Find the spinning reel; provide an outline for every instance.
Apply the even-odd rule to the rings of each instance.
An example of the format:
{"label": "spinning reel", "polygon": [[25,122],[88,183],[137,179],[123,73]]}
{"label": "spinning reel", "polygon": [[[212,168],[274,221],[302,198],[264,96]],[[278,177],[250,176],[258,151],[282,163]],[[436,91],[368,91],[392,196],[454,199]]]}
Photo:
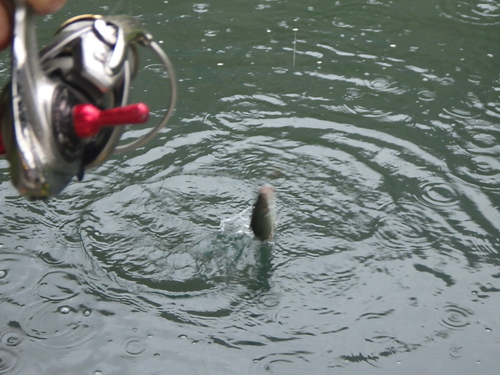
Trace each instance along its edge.
{"label": "spinning reel", "polygon": [[[170,118],[174,109],[177,93],[173,67],[168,57],[137,20],[129,16],[114,16],[84,15],[73,18],[64,23],[55,34],[53,41],[39,52],[37,46],[33,11],[24,0],[15,0],[14,25],[12,44],[12,81],[5,87],[0,99],[0,153],[4,153],[9,161],[12,182],[20,193],[31,199],[44,199],[59,194],[76,175],[81,180],[85,171],[101,164],[112,154],[130,151],[143,145],[154,137]],[[125,129],[122,125],[144,123],[148,120],[149,108],[143,103],[128,104],[129,88],[138,67],[138,52],[141,47],[150,48],[168,73],[170,85],[170,98],[163,118],[145,135],[127,144],[118,146],[118,142]]]}

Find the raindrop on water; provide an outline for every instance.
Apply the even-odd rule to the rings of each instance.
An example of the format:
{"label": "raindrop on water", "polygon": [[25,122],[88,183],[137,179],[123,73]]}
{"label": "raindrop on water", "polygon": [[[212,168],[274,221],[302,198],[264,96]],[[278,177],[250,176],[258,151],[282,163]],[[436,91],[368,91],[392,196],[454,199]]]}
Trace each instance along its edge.
{"label": "raindrop on water", "polygon": [[443,325],[449,328],[456,329],[460,329],[466,327],[470,325],[470,318],[474,313],[470,310],[453,304],[449,304],[444,307],[444,311],[445,315],[442,319]]}
{"label": "raindrop on water", "polygon": [[437,180],[424,181],[418,185],[419,192],[417,195],[417,197],[420,201],[428,206],[433,207],[438,207],[449,206],[457,203],[457,195],[452,186],[443,181],[441,181]]}
{"label": "raindrop on water", "polygon": [[425,90],[423,90],[418,93],[418,98],[422,101],[428,102],[431,101],[435,100],[437,95],[436,94],[436,93],[431,91]]}
{"label": "raindrop on water", "polygon": [[128,337],[122,341],[122,346],[123,344],[126,354],[122,357],[129,358],[134,358],[138,357],[144,353],[147,347],[147,345],[144,341],[143,339],[136,337]]}
{"label": "raindrop on water", "polygon": [[67,314],[71,312],[71,309],[67,306],[61,306],[58,310],[59,312],[63,314]]}
{"label": "raindrop on water", "polygon": [[462,352],[463,348],[459,346],[454,346],[450,348],[450,356],[454,359],[458,359],[462,356]]}
{"label": "raindrop on water", "polygon": [[22,338],[17,333],[11,332],[7,333],[2,336],[0,342],[4,343],[4,345],[11,347],[15,347],[20,345],[22,342]]}

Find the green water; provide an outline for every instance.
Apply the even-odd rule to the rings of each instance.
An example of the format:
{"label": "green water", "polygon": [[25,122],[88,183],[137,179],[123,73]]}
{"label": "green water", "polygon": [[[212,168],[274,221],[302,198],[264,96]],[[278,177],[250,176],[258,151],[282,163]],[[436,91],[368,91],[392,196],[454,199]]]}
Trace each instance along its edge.
{"label": "green water", "polygon": [[[45,203],[25,201],[10,185],[7,161],[1,160],[0,339],[0,374],[496,374],[500,363],[500,267],[500,2],[495,0],[351,1],[221,1],[197,3],[182,1],[72,1],[56,15],[39,19],[39,39],[46,43],[60,22],[81,13],[136,14],[173,60],[179,83],[179,100],[174,118],[155,140],[130,154],[116,156],[68,187],[60,197]],[[257,187],[270,183],[276,188],[279,220],[274,243],[254,242],[246,227]],[[134,83],[133,99],[147,102],[153,110],[153,121],[164,113],[167,79],[152,56],[143,54],[139,78]],[[6,54],[1,55],[0,68],[5,81],[9,66]],[[142,134],[141,129],[126,133],[127,139]]]}

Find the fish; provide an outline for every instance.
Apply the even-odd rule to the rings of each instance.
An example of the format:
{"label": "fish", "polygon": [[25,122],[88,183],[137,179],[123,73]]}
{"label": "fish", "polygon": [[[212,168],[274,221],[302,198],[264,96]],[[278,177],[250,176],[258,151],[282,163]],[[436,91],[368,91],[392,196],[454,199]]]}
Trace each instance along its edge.
{"label": "fish", "polygon": [[256,238],[262,241],[273,240],[276,217],[275,208],[275,192],[273,186],[264,186],[259,188],[257,198],[253,208],[251,219],[250,226]]}

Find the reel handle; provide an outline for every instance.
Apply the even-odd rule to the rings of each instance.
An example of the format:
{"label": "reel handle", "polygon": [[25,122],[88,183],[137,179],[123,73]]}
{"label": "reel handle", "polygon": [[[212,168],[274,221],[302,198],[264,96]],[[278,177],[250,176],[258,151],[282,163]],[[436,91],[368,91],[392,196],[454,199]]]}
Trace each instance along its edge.
{"label": "reel handle", "polygon": [[123,107],[117,107],[106,110],[102,110],[91,104],[84,104],[76,105],[73,109],[73,125],[76,135],[80,138],[87,138],[92,137],[99,133],[103,127],[111,126],[146,123],[149,117],[149,109],[145,103],[140,103],[127,105]]}

